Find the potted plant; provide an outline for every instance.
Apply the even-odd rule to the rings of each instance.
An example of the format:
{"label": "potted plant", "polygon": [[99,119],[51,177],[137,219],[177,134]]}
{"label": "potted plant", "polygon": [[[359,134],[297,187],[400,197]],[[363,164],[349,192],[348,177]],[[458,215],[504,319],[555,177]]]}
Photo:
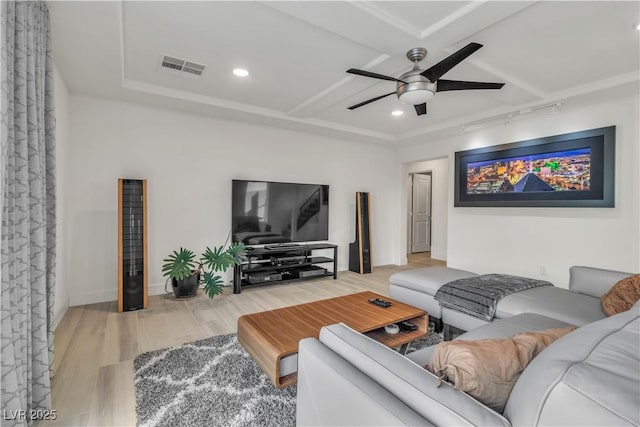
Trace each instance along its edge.
{"label": "potted plant", "polygon": [[172,282],[172,287],[176,298],[184,298],[196,296],[200,284],[204,284],[204,292],[211,298],[223,292],[223,281],[221,276],[214,274],[219,272],[224,273],[232,266],[240,263],[242,257],[246,252],[246,247],[241,243],[233,243],[225,249],[224,245],[212,249],[207,247],[200,259],[196,261],[196,254],[192,251],[181,247],[178,251],[175,251],[163,260],[163,276],[168,277]]}

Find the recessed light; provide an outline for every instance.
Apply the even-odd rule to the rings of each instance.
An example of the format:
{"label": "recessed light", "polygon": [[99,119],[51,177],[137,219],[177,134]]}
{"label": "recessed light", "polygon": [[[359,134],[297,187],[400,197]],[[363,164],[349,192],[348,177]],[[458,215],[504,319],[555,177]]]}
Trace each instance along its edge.
{"label": "recessed light", "polygon": [[401,110],[395,110],[390,113],[394,116],[400,116],[404,114],[405,113]]}
{"label": "recessed light", "polygon": [[248,70],[240,68],[237,68],[233,70],[233,74],[239,77],[245,77],[249,75],[249,74]]}
{"label": "recessed light", "polygon": [[639,23],[636,27],[636,30],[640,31],[640,25]]}

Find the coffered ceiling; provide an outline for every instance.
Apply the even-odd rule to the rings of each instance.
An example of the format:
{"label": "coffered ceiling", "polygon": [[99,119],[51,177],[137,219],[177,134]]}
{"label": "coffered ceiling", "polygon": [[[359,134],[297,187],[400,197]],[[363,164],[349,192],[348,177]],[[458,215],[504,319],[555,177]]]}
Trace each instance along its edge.
{"label": "coffered ceiling", "polygon": [[[465,1],[317,1],[230,1],[188,2],[184,1],[70,2],[49,2],[55,62],[71,92],[133,101],[201,114],[386,144],[397,145],[475,121],[554,102],[577,103],[638,92],[640,53],[640,6],[640,2]],[[428,115],[417,117],[412,107],[391,96],[355,110],[347,110],[348,106],[395,90],[395,83],[347,74],[345,70],[354,67],[397,77],[412,66],[405,56],[407,49],[420,46],[429,51],[421,66],[429,67],[473,40],[485,46],[445,75],[446,79],[505,82],[503,90],[441,92],[428,102]],[[159,65],[164,54],[206,65],[201,77],[163,70]],[[232,75],[232,68],[246,68],[251,74],[243,79]],[[393,110],[405,111],[400,117],[391,116]]]}

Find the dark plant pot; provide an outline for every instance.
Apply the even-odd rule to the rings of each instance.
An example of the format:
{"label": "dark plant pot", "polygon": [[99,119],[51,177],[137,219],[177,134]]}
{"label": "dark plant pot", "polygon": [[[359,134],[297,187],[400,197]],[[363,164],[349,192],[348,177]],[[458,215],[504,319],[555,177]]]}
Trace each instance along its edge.
{"label": "dark plant pot", "polygon": [[172,279],[172,287],[176,298],[190,298],[196,296],[199,288],[200,276],[199,274],[193,274],[193,275],[180,281],[175,280],[177,279]]}

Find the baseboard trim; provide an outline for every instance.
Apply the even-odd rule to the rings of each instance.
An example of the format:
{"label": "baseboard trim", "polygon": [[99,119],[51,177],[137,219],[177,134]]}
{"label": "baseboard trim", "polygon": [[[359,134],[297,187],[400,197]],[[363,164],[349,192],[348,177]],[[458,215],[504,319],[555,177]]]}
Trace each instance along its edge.
{"label": "baseboard trim", "polygon": [[[111,290],[94,291],[94,292],[79,294],[74,294],[70,296],[69,306],[75,306],[99,303],[106,302],[117,301],[118,294],[117,293],[117,289],[109,289]],[[155,283],[153,284],[149,284],[148,289],[148,295],[160,295],[165,293],[165,283]]]}
{"label": "baseboard trim", "polygon": [[[148,288],[149,295],[161,295],[166,293],[165,290],[165,284],[163,283],[157,283],[155,284],[150,284]],[[172,286],[168,286],[169,294],[173,294],[171,287]]]}
{"label": "baseboard trim", "polygon": [[54,314],[53,325],[53,330],[54,332],[57,328],[60,322],[63,318],[67,311],[69,307],[69,303],[67,300],[67,304],[64,305],[61,310]]}
{"label": "baseboard trim", "polygon": [[117,289],[111,290],[105,290],[79,294],[74,292],[70,297],[70,306],[76,306],[83,305],[106,302],[115,301],[117,300]]}

